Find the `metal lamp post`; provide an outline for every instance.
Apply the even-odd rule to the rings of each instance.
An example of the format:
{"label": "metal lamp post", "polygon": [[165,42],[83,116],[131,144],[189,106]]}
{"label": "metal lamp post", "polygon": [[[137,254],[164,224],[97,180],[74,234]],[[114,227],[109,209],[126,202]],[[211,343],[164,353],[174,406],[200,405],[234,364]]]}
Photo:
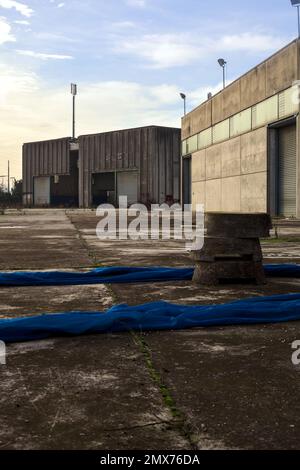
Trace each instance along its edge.
{"label": "metal lamp post", "polygon": [[72,83],[71,86],[71,93],[73,97],[73,118],[72,135],[73,139],[75,139],[75,134],[76,136],[75,129],[75,104],[77,92],[77,84]]}
{"label": "metal lamp post", "polygon": [[298,0],[291,0],[291,3],[293,7],[297,7],[298,24],[298,38],[300,38],[300,8],[299,10],[300,5],[300,1]]}
{"label": "metal lamp post", "polygon": [[223,88],[227,87],[226,86],[226,77],[225,72],[227,63],[223,58],[219,58],[221,59],[218,59],[218,64],[219,62],[220,67],[222,67],[223,71]]}
{"label": "metal lamp post", "polygon": [[186,95],[184,93],[180,93],[180,97],[183,99],[184,103],[184,117],[186,114]]}

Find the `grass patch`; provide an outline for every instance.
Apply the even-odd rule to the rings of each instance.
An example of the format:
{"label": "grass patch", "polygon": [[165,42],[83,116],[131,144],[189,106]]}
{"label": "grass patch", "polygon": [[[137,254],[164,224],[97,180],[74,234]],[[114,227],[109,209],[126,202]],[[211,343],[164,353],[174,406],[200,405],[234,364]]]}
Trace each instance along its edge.
{"label": "grass patch", "polygon": [[167,386],[163,382],[161,375],[155,368],[152,359],[152,354],[150,349],[143,337],[139,335],[132,331],[132,335],[136,344],[139,346],[142,352],[145,359],[146,365],[150,375],[155,384],[158,386],[163,399],[163,401],[166,406],[170,411],[173,417],[178,420],[183,422],[183,418],[179,410],[177,409],[176,404]]}
{"label": "grass patch", "polygon": [[271,238],[261,239],[261,243],[264,244],[272,244],[291,243],[300,243],[300,237],[284,236],[283,237],[275,238]]}

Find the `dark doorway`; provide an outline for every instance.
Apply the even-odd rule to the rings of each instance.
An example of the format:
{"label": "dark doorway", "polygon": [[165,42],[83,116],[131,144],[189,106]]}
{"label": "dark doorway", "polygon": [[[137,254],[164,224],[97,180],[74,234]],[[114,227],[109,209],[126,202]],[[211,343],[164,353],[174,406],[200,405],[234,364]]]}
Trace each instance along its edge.
{"label": "dark doorway", "polygon": [[115,188],[116,186],[116,177],[115,172],[108,172],[106,173],[96,173],[92,175],[92,202],[94,206],[98,206],[98,205],[107,203],[111,204],[115,204],[116,194]]}
{"label": "dark doorway", "polygon": [[192,202],[192,185],[191,164],[191,156],[183,158],[182,165],[183,178],[182,179],[183,185],[182,189],[183,199],[183,204],[191,204]]}
{"label": "dark doorway", "polygon": [[78,195],[79,174],[78,165],[79,151],[70,151],[70,175],[57,175],[51,177],[51,188],[50,192],[51,196],[51,205],[57,207],[78,207],[79,202]]}

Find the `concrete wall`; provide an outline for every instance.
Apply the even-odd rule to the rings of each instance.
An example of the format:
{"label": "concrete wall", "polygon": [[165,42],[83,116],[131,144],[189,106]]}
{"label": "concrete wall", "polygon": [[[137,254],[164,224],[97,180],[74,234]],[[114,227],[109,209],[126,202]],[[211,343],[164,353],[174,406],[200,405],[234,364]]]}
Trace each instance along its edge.
{"label": "concrete wall", "polygon": [[192,200],[194,208],[197,203],[204,204],[206,211],[261,212],[267,212],[267,128],[261,128],[256,130],[192,154]]}
{"label": "concrete wall", "polygon": [[291,86],[294,80],[297,80],[299,76],[298,69],[299,65],[298,60],[300,41],[295,41],[290,44],[228,86],[210,100],[205,102],[188,114],[182,120],[182,140],[194,135],[223,120]]}

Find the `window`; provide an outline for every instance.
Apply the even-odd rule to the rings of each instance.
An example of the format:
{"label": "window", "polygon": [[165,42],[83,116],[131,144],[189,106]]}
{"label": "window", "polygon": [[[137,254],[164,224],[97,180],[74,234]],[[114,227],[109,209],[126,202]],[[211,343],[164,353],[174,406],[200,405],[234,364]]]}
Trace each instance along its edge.
{"label": "window", "polygon": [[198,134],[198,149],[202,149],[211,145],[212,143],[212,128],[210,128],[203,131]]}
{"label": "window", "polygon": [[182,141],[182,155],[186,155],[188,153],[187,150],[187,140],[183,140],[185,141]]}
{"label": "window", "polygon": [[298,99],[299,101],[299,86],[297,85],[286,90],[279,94],[279,118],[282,118],[293,114],[297,112],[298,112],[299,108]]}
{"label": "window", "polygon": [[274,121],[278,119],[278,94],[258,104],[253,107],[252,116],[252,124],[254,128],[262,126],[267,123]]}
{"label": "window", "polygon": [[249,109],[237,114],[230,118],[230,137],[233,137],[251,130],[251,126],[252,110],[250,107]]}
{"label": "window", "polygon": [[198,139],[196,134],[188,139],[187,140],[187,153],[192,153],[198,150]]}
{"label": "window", "polygon": [[226,120],[214,126],[213,127],[213,143],[215,143],[220,142],[224,140],[229,139],[229,119]]}

